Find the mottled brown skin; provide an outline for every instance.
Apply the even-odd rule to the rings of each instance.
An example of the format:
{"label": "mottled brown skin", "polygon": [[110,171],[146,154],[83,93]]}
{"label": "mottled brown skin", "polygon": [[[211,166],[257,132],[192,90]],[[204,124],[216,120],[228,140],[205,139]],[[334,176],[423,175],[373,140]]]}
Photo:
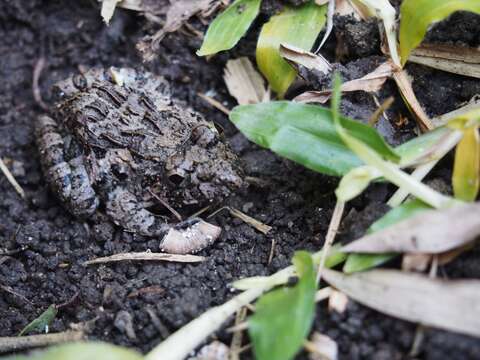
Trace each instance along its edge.
{"label": "mottled brown skin", "polygon": [[93,69],[82,75],[76,75],[57,84],[56,89],[61,98],[54,111],[54,117],[40,116],[36,123],[36,138],[45,175],[52,189],[70,212],[76,216],[87,218],[99,210],[104,211],[112,221],[126,230],[149,236],[163,236],[172,226],[163,218],[154,215],[147,209],[158,202],[158,197],[175,209],[180,209],[186,205],[204,206],[214,200],[221,200],[244,185],[242,171],[237,158],[223,141],[212,123],[205,121],[201,115],[172,102],[167,82],[163,78],[129,69],[118,69],[124,84],[117,84],[113,79],[111,70]]}

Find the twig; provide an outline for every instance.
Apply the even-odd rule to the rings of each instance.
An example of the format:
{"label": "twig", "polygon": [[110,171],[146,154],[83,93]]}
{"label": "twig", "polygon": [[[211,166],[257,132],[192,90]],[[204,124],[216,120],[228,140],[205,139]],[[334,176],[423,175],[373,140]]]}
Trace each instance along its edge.
{"label": "twig", "polygon": [[[238,360],[240,359],[239,355],[239,351],[241,347],[243,338],[243,334],[242,331],[237,331],[233,334],[230,346],[230,351],[229,360]],[[245,320],[247,312],[247,309],[244,307],[237,311],[235,322],[236,326],[237,325],[241,323]]]}
{"label": "twig", "polygon": [[275,248],[276,242],[274,238],[272,238],[271,246],[268,260],[267,265],[267,266],[271,266],[270,265],[273,259],[275,251]]}
{"label": "twig", "polygon": [[41,93],[39,85],[39,80],[43,69],[44,69],[46,62],[45,58],[42,55],[36,62],[34,66],[33,73],[32,90],[34,99],[37,104],[42,110],[47,111],[48,107],[43,100],[41,96]]}
{"label": "twig", "polygon": [[28,303],[32,305],[34,304],[24,296],[14,291],[11,287],[3,285],[0,284],[0,289],[17,297],[18,297]]}
{"label": "twig", "polygon": [[168,210],[179,220],[177,221],[181,221],[183,220],[181,215],[172,207],[164,200],[161,198],[159,196],[149,189],[149,193],[159,202]]}
{"label": "twig", "polygon": [[317,284],[319,283],[325,264],[325,262],[328,256],[330,249],[335,237],[343,214],[345,203],[337,200],[335,207],[329,226],[324,244],[323,249],[318,268],[317,277]]}
{"label": "twig", "polygon": [[50,334],[35,335],[16,337],[0,337],[0,353],[10,352],[15,351],[28,349],[36,347],[44,346],[61,343],[73,341],[78,341],[84,339],[84,332],[80,331],[67,331],[65,332]]}
{"label": "twig", "polygon": [[0,159],[0,170],[3,172],[7,179],[17,192],[24,200],[25,197],[25,193],[24,191],[15,179],[1,158]]}
{"label": "twig", "polygon": [[239,218],[241,220],[252,227],[266,235],[272,228],[272,227],[261,222],[245,214],[239,210],[228,206],[225,206],[215,211],[207,217],[210,218],[214,216],[220,212],[224,210],[228,210],[232,216]]}
{"label": "twig", "polygon": [[368,125],[373,126],[377,123],[380,118],[381,114],[382,115],[388,120],[387,113],[386,115],[385,111],[388,110],[393,103],[394,102],[394,98],[395,97],[391,96],[385,100],[382,104],[380,104],[376,96],[374,94],[373,97],[374,101],[378,107],[374,113],[373,113],[368,121]]}
{"label": "twig", "polygon": [[221,111],[227,115],[229,115],[230,112],[231,111],[218,101],[211,97],[207,95],[202,93],[198,93],[198,96],[214,107]]}
{"label": "twig", "polygon": [[160,261],[179,262],[188,263],[201,262],[205,260],[205,257],[193,255],[184,255],[161,253],[141,252],[136,253],[125,253],[117,254],[110,256],[97,258],[84,262],[83,265],[90,265],[94,264],[114,262],[125,261]]}

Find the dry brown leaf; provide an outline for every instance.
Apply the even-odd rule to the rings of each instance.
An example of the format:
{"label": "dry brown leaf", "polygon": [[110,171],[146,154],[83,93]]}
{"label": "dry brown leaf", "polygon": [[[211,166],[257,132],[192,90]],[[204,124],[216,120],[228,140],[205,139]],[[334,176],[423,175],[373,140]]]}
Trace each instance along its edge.
{"label": "dry brown leaf", "polygon": [[[395,67],[389,60],[379,66],[372,72],[366,75],[361,78],[348,81],[341,85],[341,92],[363,91],[368,92],[374,92],[380,90],[383,85],[388,78],[391,77]],[[308,91],[301,94],[294,99],[296,102],[315,102],[325,104],[330,98],[333,90],[325,90],[323,91]]]}
{"label": "dry brown leaf", "polygon": [[345,275],[336,271],[325,269],[323,278],[331,285],[344,292],[353,299],[380,312],[409,321],[421,323],[425,325],[474,336],[480,337],[480,280],[444,280],[428,277],[424,275],[393,270],[377,270],[349,275]]}
{"label": "dry brown leaf", "polygon": [[158,50],[159,45],[166,34],[177,30],[188,20],[193,16],[197,14],[206,12],[217,3],[220,0],[174,0],[170,5],[166,11],[166,19],[163,27],[152,36],[144,39],[137,46],[146,61],[151,61],[155,56],[156,50]]}
{"label": "dry brown leaf", "polygon": [[137,253],[125,253],[117,254],[105,257],[101,257],[84,262],[84,265],[90,265],[94,264],[114,262],[125,261],[158,261],[181,262],[191,263],[194,262],[200,262],[205,260],[205,258],[201,256],[191,255],[182,255],[161,253],[143,252],[139,252]]}
{"label": "dry brown leaf", "polygon": [[432,255],[428,254],[405,254],[402,259],[402,263],[401,268],[405,271],[413,271],[422,272],[426,271],[429,265],[432,260]]}
{"label": "dry brown leaf", "polygon": [[246,57],[241,57],[241,58],[229,60],[224,71],[224,80],[227,86],[229,92],[237,101],[241,105],[253,104],[261,102],[265,99],[267,92],[263,78],[254,67],[250,60]]}
{"label": "dry brown leaf", "polygon": [[301,65],[311,70],[316,69],[324,74],[328,74],[332,71],[332,67],[330,63],[322,56],[318,54],[314,54],[310,52],[297,47],[285,44],[281,44],[279,48],[280,55],[293,66],[295,67],[299,66],[297,64]]}
{"label": "dry brown leaf", "polygon": [[434,127],[431,121],[426,114],[417,99],[413,91],[412,85],[407,73],[405,70],[393,72],[393,77],[398,87],[407,106],[411,112],[415,117],[422,131],[428,131],[433,129]]}
{"label": "dry brown leaf", "polygon": [[449,209],[426,211],[377,232],[365,236],[343,247],[342,251],[348,252],[371,253],[384,253],[393,252],[423,254],[439,254],[463,246],[473,241],[480,233],[480,203],[462,204]]}
{"label": "dry brown leaf", "polygon": [[425,44],[415,49],[409,59],[409,61],[415,63],[427,66],[444,71],[471,77],[480,78],[480,51],[479,49],[448,45],[438,44]]}
{"label": "dry brown leaf", "polygon": [[437,127],[445,125],[448,121],[458,117],[480,107],[480,96],[476,95],[467,103],[461,107],[457,109],[442,115],[435,117],[431,119],[433,124]]}
{"label": "dry brown leaf", "polygon": [[101,11],[101,15],[105,23],[108,25],[111,19],[118,4],[121,0],[103,0],[102,3]]}
{"label": "dry brown leaf", "polygon": [[367,20],[372,17],[374,16],[368,7],[358,0],[348,0],[348,2],[352,8],[353,8],[360,18],[362,20]]}
{"label": "dry brown leaf", "polygon": [[342,292],[336,290],[332,290],[328,302],[328,307],[329,311],[335,311],[339,313],[343,313],[345,311],[348,304],[348,297]]}
{"label": "dry brown leaf", "polygon": [[327,336],[314,331],[312,335],[311,340],[306,343],[305,347],[309,352],[309,360],[338,360],[338,345],[334,340]]}

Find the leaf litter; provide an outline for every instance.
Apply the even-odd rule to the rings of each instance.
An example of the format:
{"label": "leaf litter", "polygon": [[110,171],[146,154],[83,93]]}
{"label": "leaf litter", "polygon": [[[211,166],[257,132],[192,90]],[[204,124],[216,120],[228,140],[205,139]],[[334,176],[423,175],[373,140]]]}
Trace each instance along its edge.
{"label": "leaf litter", "polygon": [[342,251],[348,252],[371,253],[380,253],[395,252],[421,254],[439,254],[463,246],[475,240],[480,233],[480,203],[460,205],[444,210],[427,210],[387,228],[365,236],[343,247]]}
{"label": "leaf litter", "polygon": [[343,292],[356,301],[383,313],[406,320],[442,329],[461,333],[473,336],[480,337],[480,280],[445,280],[433,278],[424,275],[394,270],[373,270],[368,272],[345,275],[337,271],[326,269],[323,278],[332,286]]}

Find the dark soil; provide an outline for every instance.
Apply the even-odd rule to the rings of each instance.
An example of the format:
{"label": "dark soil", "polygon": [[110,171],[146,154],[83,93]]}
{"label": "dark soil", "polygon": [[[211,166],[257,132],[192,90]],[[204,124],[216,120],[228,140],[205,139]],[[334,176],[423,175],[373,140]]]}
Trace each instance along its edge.
{"label": "dark soil", "polygon": [[[0,174],[0,336],[14,336],[51,304],[61,304],[79,294],[72,303],[62,308],[49,331],[54,332],[67,330],[70,324],[96,319],[90,337],[147,351],[168,335],[209,308],[223,303],[233,295],[227,284],[234,280],[248,276],[270,274],[288,265],[296,249],[317,250],[322,245],[335,201],[333,191],[338,180],[313,173],[254,146],[237,133],[225,115],[214,109],[197,96],[199,92],[212,94],[227,106],[234,107],[234,101],[227,93],[221,75],[227,58],[253,54],[259,25],[266,15],[262,15],[255,27],[233,52],[222,54],[208,61],[194,56],[201,43],[200,38],[181,32],[167,36],[161,44],[158,60],[144,66],[135,49],[135,43],[151,29],[142,17],[132,12],[117,10],[109,28],[102,23],[97,1],[77,1],[7,0],[0,4],[0,155],[28,195],[26,200],[21,199],[4,177]],[[208,260],[196,265],[130,262],[101,266],[82,266],[83,262],[92,258],[130,251],[158,250],[159,239],[144,239],[121,231],[108,223],[81,223],[66,212],[48,190],[39,165],[39,155],[34,143],[32,125],[34,118],[43,112],[33,98],[32,88],[33,69],[41,57],[47,62],[40,79],[41,94],[46,103],[52,104],[51,85],[84,67],[99,66],[128,66],[137,68],[144,67],[171,80],[175,96],[224,127],[233,149],[243,157],[248,175],[262,179],[268,186],[253,187],[228,200],[229,204],[272,226],[272,232],[265,236],[223,211],[211,219],[223,228],[222,236],[215,244],[201,253]],[[407,357],[416,329],[415,325],[382,315],[351,301],[346,312],[341,314],[327,312],[324,305],[319,305],[314,330],[328,334],[338,342],[342,359],[402,359]],[[414,88],[422,104],[431,116],[454,109],[480,91],[479,81],[412,65],[407,68],[415,79]],[[326,46],[329,59],[334,61],[337,38],[343,38],[349,51],[343,58],[344,75],[350,73],[352,77],[366,73],[382,54],[368,43],[355,40],[359,32],[363,38],[377,31],[376,26],[337,19],[338,29]],[[427,330],[420,359],[480,359],[480,341],[471,338],[441,331]],[[376,185],[349,205],[348,216],[342,229],[342,237],[359,236],[376,217],[372,215],[394,190],[387,185]],[[459,14],[447,21],[466,25],[455,27],[455,37],[450,30],[452,25],[439,24],[431,33],[431,41],[461,43],[479,47],[480,20],[478,16]],[[392,94],[397,98],[389,113],[391,123],[384,119],[381,130],[393,144],[412,136],[413,121],[400,127],[394,124],[399,114],[409,116],[393,84],[388,83],[379,95],[380,101]],[[476,250],[468,253],[440,271],[441,276],[480,278],[480,252]],[[359,93],[347,96],[342,106],[347,115],[364,120],[376,109],[371,96]],[[272,240],[277,240],[273,261],[267,264]],[[431,177],[448,178],[448,171],[439,168]],[[160,292],[141,294],[137,291],[153,286]],[[270,13],[278,4],[270,0],[263,10]],[[123,326],[130,318],[133,324],[134,335]],[[206,26],[193,19],[193,26],[203,32]],[[221,332],[217,336],[229,342],[229,334]],[[152,320],[150,313],[155,314],[163,326]]]}

